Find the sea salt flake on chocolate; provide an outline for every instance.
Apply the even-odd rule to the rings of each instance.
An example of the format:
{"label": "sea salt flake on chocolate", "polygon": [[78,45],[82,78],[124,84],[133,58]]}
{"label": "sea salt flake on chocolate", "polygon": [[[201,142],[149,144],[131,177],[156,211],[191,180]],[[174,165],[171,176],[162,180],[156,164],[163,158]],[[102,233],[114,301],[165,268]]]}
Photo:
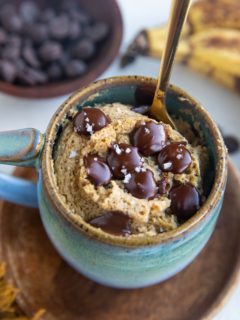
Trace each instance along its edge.
{"label": "sea salt flake on chocolate", "polygon": [[179,153],[179,154],[176,155],[176,158],[179,160],[183,159],[183,155]]}
{"label": "sea salt flake on chocolate", "polygon": [[130,148],[126,148],[125,152],[128,154],[131,153],[131,149]]}
{"label": "sea salt flake on chocolate", "polygon": [[74,150],[73,149],[70,153],[69,158],[72,159],[70,158],[75,158],[77,156],[77,152]]}
{"label": "sea salt flake on chocolate", "polygon": [[120,147],[116,144],[114,145],[113,146],[113,147],[115,151],[118,155],[122,154],[122,151]]}
{"label": "sea salt flake on chocolate", "polygon": [[127,174],[127,169],[123,168],[122,170],[121,168],[121,171],[124,175],[125,177]]}
{"label": "sea salt flake on chocolate", "polygon": [[135,168],[135,172],[139,173],[140,172],[146,172],[146,169],[143,167],[138,166],[138,167]]}
{"label": "sea salt flake on chocolate", "polygon": [[86,131],[92,135],[94,133],[93,129],[93,125],[91,125],[88,123],[86,123]]}
{"label": "sea salt flake on chocolate", "polygon": [[170,169],[172,167],[172,163],[170,162],[165,163],[163,165],[163,169],[166,170]]}
{"label": "sea salt flake on chocolate", "polygon": [[149,134],[150,132],[150,131],[148,128],[144,128],[145,133]]}
{"label": "sea salt flake on chocolate", "polygon": [[131,178],[131,174],[127,173],[129,174],[126,174],[124,178],[123,183],[127,183],[125,184],[129,183],[129,182]]}
{"label": "sea salt flake on chocolate", "polygon": [[90,121],[88,117],[84,119],[86,120],[84,121],[89,122]]}

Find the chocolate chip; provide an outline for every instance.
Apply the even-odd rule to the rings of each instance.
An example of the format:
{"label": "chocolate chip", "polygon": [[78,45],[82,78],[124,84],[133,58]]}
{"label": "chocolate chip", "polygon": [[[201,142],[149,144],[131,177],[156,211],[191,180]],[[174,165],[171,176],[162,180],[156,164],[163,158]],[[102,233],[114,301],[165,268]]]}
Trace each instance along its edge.
{"label": "chocolate chip", "polygon": [[33,86],[38,84],[42,84],[46,83],[48,79],[46,74],[40,70],[38,70],[28,67],[26,67],[21,74],[18,75],[18,80],[19,78],[20,83],[31,86]]}
{"label": "chocolate chip", "polygon": [[97,22],[92,25],[85,30],[85,35],[90,39],[95,42],[98,42],[102,40],[108,35],[109,31],[109,27],[106,23],[102,22]]}
{"label": "chocolate chip", "polygon": [[49,35],[49,31],[47,27],[47,26],[42,23],[34,23],[36,24],[28,25],[27,28],[26,33],[34,43],[38,45],[42,43],[46,40],[47,40]]}
{"label": "chocolate chip", "polygon": [[13,62],[0,60],[0,77],[4,80],[10,83],[12,83],[15,79],[17,75],[17,69]]}
{"label": "chocolate chip", "polygon": [[33,22],[37,17],[39,13],[39,10],[36,4],[32,1],[21,1],[19,9],[20,15],[25,22]]}
{"label": "chocolate chip", "polygon": [[156,124],[156,123],[152,121],[147,121],[149,122],[141,122],[136,124],[136,126],[130,135],[132,144],[137,147],[138,147],[139,151],[145,156],[149,156],[153,155],[161,150],[164,146],[166,142],[166,134],[164,126],[161,124]]}
{"label": "chocolate chip", "polygon": [[15,60],[19,58],[20,56],[20,48],[16,46],[8,45],[6,46],[2,49],[0,54],[1,56],[1,58],[11,60]]}
{"label": "chocolate chip", "polygon": [[16,14],[12,14],[14,15],[3,15],[1,18],[1,22],[4,29],[10,32],[14,32],[18,33],[19,32],[22,30],[23,24],[21,18]]}
{"label": "chocolate chip", "polygon": [[61,66],[57,63],[53,63],[48,67],[47,72],[49,79],[54,81],[55,80],[59,80],[63,75],[63,71]]}
{"label": "chocolate chip", "polygon": [[188,184],[182,184],[178,186],[173,188],[170,192],[171,206],[172,213],[176,215],[179,219],[184,220],[186,220],[192,217],[200,207],[200,196],[197,190],[192,186]]}
{"label": "chocolate chip", "polygon": [[80,25],[76,21],[72,21],[70,25],[69,24],[69,29],[68,31],[69,37],[71,40],[75,40],[75,39],[79,38],[79,35],[80,37],[82,31]]}
{"label": "chocolate chip", "polygon": [[16,13],[16,6],[12,3],[5,3],[1,5],[0,15],[0,19],[5,16],[9,16],[12,15]]}
{"label": "chocolate chip", "polygon": [[5,44],[7,39],[7,35],[5,31],[4,30],[0,28],[0,45],[1,45]]}
{"label": "chocolate chip", "polygon": [[47,22],[45,23],[52,21],[55,17],[56,15],[53,9],[49,8],[48,8],[44,10],[39,17],[39,20],[43,22]]}
{"label": "chocolate chip", "polygon": [[108,166],[104,160],[97,155],[88,155],[84,157],[84,164],[86,168],[88,179],[96,186],[106,185],[110,182],[112,175],[110,170]]}
{"label": "chocolate chip", "polygon": [[66,65],[64,69],[65,69],[65,72],[68,77],[71,78],[80,76],[84,74],[87,68],[86,64],[82,61],[78,60],[70,60]]}
{"label": "chocolate chip", "polygon": [[68,36],[69,30],[69,26],[70,22],[65,14],[61,16],[57,17],[51,21],[50,25],[49,26],[50,35],[55,39],[60,40],[64,39]]}
{"label": "chocolate chip", "polygon": [[95,108],[85,108],[77,114],[74,119],[74,131],[80,134],[86,135],[90,135],[102,129],[107,126],[110,122],[109,118],[99,109]]}
{"label": "chocolate chip", "polygon": [[22,40],[20,36],[14,35],[10,35],[12,36],[8,36],[7,41],[7,45],[11,46],[12,47],[18,47],[20,48],[22,44]]}
{"label": "chocolate chip", "polygon": [[78,10],[72,8],[72,9],[69,10],[69,14],[71,18],[72,19],[73,19],[79,23],[83,26],[85,26],[90,23],[90,18],[87,14],[82,11],[81,12],[78,8]]}
{"label": "chocolate chip", "polygon": [[148,170],[145,171],[135,172],[131,174],[131,178],[130,178],[129,182],[125,183],[125,188],[135,197],[141,199],[149,199],[147,200],[153,199],[156,195],[158,191],[158,188],[155,180],[152,171]]}
{"label": "chocolate chip", "polygon": [[37,57],[35,50],[30,46],[24,46],[22,50],[22,56],[26,63],[30,65],[30,66],[34,68],[38,68],[40,67],[40,63]]}
{"label": "chocolate chip", "polygon": [[95,52],[95,47],[94,43],[90,40],[85,38],[77,42],[74,46],[72,50],[72,53],[73,57],[80,59],[88,59],[92,57]]}
{"label": "chocolate chip", "polygon": [[102,229],[105,232],[118,236],[127,236],[131,234],[131,221],[130,217],[123,213],[119,211],[111,211],[113,212],[108,212],[104,214],[89,221],[87,222],[94,227]]}
{"label": "chocolate chip", "polygon": [[144,115],[148,114],[150,107],[148,106],[142,105],[144,106],[133,107],[131,110],[137,113]]}
{"label": "chocolate chip", "polygon": [[229,135],[225,135],[223,138],[229,153],[231,154],[235,153],[239,150],[240,146],[240,142],[239,142],[238,138],[234,137],[236,136]]}
{"label": "chocolate chip", "polygon": [[184,143],[173,142],[175,143],[171,143],[163,148],[159,153],[157,160],[160,169],[165,172],[171,172],[176,174],[185,172],[192,162],[191,155],[189,151],[187,149],[183,144]]}
{"label": "chocolate chip", "polygon": [[39,50],[39,54],[43,61],[48,62],[52,62],[60,59],[60,58],[62,54],[62,47],[60,43],[51,41],[48,41],[41,46]]}
{"label": "chocolate chip", "polygon": [[122,143],[120,144],[113,144],[109,150],[107,157],[107,162],[111,169],[115,178],[120,179],[126,178],[127,175],[132,172],[137,168],[141,168],[142,164],[142,160],[138,152],[137,148],[127,144]]}

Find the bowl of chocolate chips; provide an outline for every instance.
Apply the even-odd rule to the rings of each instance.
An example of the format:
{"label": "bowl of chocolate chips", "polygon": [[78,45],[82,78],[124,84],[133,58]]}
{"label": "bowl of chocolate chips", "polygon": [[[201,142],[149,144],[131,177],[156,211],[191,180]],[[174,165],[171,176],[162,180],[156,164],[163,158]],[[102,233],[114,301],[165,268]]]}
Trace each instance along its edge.
{"label": "bowl of chocolate chips", "polygon": [[16,0],[0,1],[0,91],[11,95],[32,98],[45,98],[58,96],[70,93],[90,83],[103,73],[115,58],[118,53],[122,37],[123,24],[120,11],[115,0],[78,0],[66,1],[26,0],[20,1]]}

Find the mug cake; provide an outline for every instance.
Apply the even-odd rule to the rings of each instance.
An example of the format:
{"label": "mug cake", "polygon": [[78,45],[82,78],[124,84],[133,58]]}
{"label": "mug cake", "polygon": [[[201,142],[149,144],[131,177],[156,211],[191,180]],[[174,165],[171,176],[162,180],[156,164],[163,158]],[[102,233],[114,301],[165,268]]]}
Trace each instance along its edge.
{"label": "mug cake", "polygon": [[198,139],[192,138],[192,133],[184,122],[178,122],[178,131],[166,124],[155,120],[147,114],[148,108],[137,108],[117,103],[82,108],[66,125],[61,135],[55,155],[54,166],[56,185],[63,201],[72,215],[87,222],[102,232],[106,232],[119,236],[133,236],[156,235],[176,228],[194,215],[204,202],[203,180],[204,170],[207,160],[207,149],[199,143]]}

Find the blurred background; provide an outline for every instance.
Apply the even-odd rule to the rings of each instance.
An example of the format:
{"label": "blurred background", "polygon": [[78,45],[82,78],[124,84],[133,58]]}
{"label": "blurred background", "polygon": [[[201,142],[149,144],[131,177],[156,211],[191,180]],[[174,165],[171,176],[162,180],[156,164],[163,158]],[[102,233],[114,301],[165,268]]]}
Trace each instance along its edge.
{"label": "blurred background", "polygon": [[[27,1],[21,6],[24,1],[16,1],[21,17],[9,5],[12,1],[0,1],[0,130],[8,130],[29,127],[34,127],[44,132],[51,116],[72,91],[97,79],[120,75],[143,75],[157,77],[159,69],[161,51],[164,40],[165,26],[169,13],[170,1],[152,0],[117,0],[121,15],[112,0],[92,1],[94,0],[83,1],[85,10],[76,9],[74,2],[64,1],[60,11],[58,2],[55,10],[47,10],[40,0],[38,10]],[[238,0],[198,0],[201,4],[192,9],[180,46],[176,64],[173,71],[171,82],[185,90],[204,105],[219,125],[231,152],[230,156],[236,166],[240,171],[240,154],[239,150],[240,126],[240,9]],[[240,285],[223,309],[214,319],[219,320],[240,320],[239,302],[240,298]],[[0,166],[0,171],[11,172],[12,168]]]}

